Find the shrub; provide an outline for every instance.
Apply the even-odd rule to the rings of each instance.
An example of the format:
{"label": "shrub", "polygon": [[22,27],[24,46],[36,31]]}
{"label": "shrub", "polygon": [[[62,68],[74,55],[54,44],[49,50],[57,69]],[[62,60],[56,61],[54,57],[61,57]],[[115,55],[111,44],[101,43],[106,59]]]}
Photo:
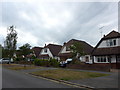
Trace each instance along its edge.
{"label": "shrub", "polygon": [[51,66],[56,67],[60,66],[59,65],[59,62],[55,59],[50,59],[50,61],[49,61]]}
{"label": "shrub", "polygon": [[48,66],[48,62],[49,64],[48,60],[44,59],[35,59],[34,62],[35,65],[40,66]]}
{"label": "shrub", "polygon": [[15,61],[20,61],[24,59],[20,57],[19,57],[18,57],[13,60]]}
{"label": "shrub", "polygon": [[51,60],[43,59],[35,59],[34,62],[35,65],[40,66],[49,66],[58,67],[59,66],[59,62],[55,59],[49,59]]}

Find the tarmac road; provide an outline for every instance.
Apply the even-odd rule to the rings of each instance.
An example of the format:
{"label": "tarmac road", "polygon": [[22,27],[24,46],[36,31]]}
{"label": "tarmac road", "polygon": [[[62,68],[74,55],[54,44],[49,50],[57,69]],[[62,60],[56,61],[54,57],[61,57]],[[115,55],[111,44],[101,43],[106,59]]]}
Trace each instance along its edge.
{"label": "tarmac road", "polygon": [[40,78],[34,77],[28,74],[22,73],[24,72],[18,72],[13,70],[5,69],[7,68],[2,68],[2,88],[72,88],[74,87],[63,84],[54,82]]}

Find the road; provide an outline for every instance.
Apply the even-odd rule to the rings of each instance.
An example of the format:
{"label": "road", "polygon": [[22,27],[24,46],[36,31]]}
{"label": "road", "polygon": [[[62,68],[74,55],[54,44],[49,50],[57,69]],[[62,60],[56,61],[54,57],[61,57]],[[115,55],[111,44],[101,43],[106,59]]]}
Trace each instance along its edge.
{"label": "road", "polygon": [[2,88],[70,88],[72,87],[64,84],[58,83],[43,79],[31,76],[31,75],[23,73],[24,72],[18,72],[16,71],[3,68],[2,69]]}
{"label": "road", "polygon": [[0,63],[0,90],[2,89],[2,65]]}

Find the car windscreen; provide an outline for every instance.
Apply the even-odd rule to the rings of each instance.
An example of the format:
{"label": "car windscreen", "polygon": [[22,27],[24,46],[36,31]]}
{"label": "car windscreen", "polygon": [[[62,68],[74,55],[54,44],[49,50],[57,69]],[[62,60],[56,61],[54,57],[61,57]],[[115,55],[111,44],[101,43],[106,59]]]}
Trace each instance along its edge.
{"label": "car windscreen", "polygon": [[11,60],[6,58],[5,58],[2,60]]}

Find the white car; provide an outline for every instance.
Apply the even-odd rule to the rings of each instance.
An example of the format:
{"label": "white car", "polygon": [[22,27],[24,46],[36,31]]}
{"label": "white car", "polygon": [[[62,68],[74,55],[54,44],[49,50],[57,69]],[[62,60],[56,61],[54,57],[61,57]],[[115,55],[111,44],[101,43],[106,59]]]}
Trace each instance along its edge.
{"label": "white car", "polygon": [[73,60],[69,58],[67,59],[65,60],[67,61],[61,61],[60,63],[60,67],[66,67],[66,64],[68,64]]}
{"label": "white car", "polygon": [[6,58],[2,58],[1,60],[0,58],[0,62],[1,64],[5,63],[9,64],[11,61],[11,59]]}
{"label": "white car", "polygon": [[67,58],[69,59],[66,59],[65,63],[67,64],[73,60],[71,58]]}

